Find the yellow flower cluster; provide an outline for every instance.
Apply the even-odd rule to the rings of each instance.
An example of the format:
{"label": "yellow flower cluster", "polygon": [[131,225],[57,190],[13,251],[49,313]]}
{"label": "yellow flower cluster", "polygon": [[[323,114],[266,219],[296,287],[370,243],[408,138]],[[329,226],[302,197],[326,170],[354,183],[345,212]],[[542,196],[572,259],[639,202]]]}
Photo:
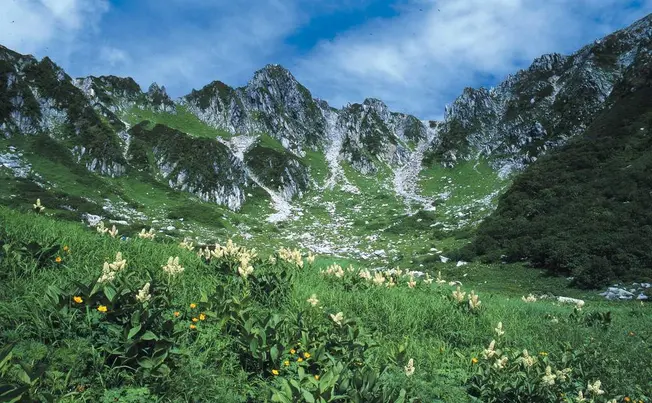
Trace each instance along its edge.
{"label": "yellow flower cluster", "polygon": [[143,228],[139,234],[138,235],[139,238],[142,239],[148,239],[153,240],[155,236],[154,229],[152,228],[150,228],[150,230],[146,232],[147,231]]}
{"label": "yellow flower cluster", "polygon": [[117,273],[125,269],[127,261],[123,258],[121,252],[117,252],[114,262],[110,263],[105,261],[103,267],[102,275],[97,282],[101,283],[105,283],[110,282],[114,280]]}

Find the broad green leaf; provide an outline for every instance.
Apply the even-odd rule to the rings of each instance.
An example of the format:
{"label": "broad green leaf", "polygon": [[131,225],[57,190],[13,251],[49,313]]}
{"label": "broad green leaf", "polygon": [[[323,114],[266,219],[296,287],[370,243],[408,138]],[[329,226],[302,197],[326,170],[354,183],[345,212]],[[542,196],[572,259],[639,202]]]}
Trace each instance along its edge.
{"label": "broad green leaf", "polygon": [[127,337],[128,339],[132,339],[141,329],[141,325],[140,324],[136,326],[131,328],[129,332]]}

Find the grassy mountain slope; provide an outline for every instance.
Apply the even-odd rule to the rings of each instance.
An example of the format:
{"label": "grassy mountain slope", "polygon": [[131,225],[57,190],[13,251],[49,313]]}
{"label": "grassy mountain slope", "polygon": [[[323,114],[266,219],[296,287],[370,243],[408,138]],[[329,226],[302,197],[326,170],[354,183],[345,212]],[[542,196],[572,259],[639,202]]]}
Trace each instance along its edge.
{"label": "grassy mountain slope", "polygon": [[496,212],[479,227],[477,238],[471,249],[488,260],[498,260],[502,254],[509,261],[528,260],[535,267],[544,268],[556,273],[573,275],[578,285],[589,287],[605,285],[614,279],[642,281],[652,279],[652,253],[649,246],[652,241],[652,214],[649,208],[652,191],[652,76],[648,57],[641,57],[628,77],[615,88],[608,103],[610,107],[598,116],[583,135],[562,148],[537,161],[515,180],[512,186],[500,200]]}
{"label": "grassy mountain slope", "polygon": [[[204,261],[194,253],[162,240],[120,240],[73,223],[0,208],[0,344],[12,348],[8,371],[0,375],[2,387],[42,400],[49,396],[58,401],[216,401],[259,401],[276,396],[275,401],[303,401],[340,395],[342,401],[396,402],[556,401],[560,394],[576,397],[579,390],[589,395],[586,385],[600,379],[605,394],[594,401],[602,402],[609,398],[650,399],[652,372],[647,359],[650,307],[591,302],[581,310],[544,301],[528,304],[509,294],[500,296],[475,288],[483,304],[471,310],[465,298],[460,305],[450,295],[456,287],[417,279],[414,289],[409,287],[410,276],[396,276],[394,288],[359,279],[357,270],[340,278],[319,273],[334,261],[321,258],[311,265],[304,258],[303,269],[275,254],[276,263],[270,264],[266,254],[250,261],[255,271],[245,280],[235,270],[239,264],[228,257]],[[93,285],[102,272],[103,261],[112,261],[119,251],[127,264],[110,283]],[[506,369],[498,369],[498,357],[482,358],[493,338],[500,353],[510,357]],[[177,256],[185,271],[172,279],[161,268],[170,256]],[[572,369],[550,387],[540,382],[548,365],[554,370]],[[525,347],[537,361],[525,372],[517,359]],[[148,281],[150,300],[142,303],[134,297]],[[445,280],[460,279],[458,270],[444,271]],[[45,372],[33,372],[32,386],[23,384],[38,364]],[[342,311],[343,322],[339,326],[330,316]],[[413,358],[415,372],[408,376],[405,368]],[[314,308],[306,301],[314,293],[318,300]],[[499,320],[503,326],[504,335],[495,332]],[[624,357],[632,357],[626,366],[621,365]]]}

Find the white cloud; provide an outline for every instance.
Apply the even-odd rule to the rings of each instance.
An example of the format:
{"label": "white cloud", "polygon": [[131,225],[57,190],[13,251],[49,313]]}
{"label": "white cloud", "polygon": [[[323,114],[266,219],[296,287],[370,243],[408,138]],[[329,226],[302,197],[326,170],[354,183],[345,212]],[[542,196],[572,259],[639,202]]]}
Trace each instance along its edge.
{"label": "white cloud", "polygon": [[476,86],[478,76],[487,75],[501,78],[525,66],[541,54],[555,51],[563,53],[572,52],[585,43],[645,15],[645,9],[623,10],[621,0],[551,0],[543,2],[532,0],[440,0],[435,3],[428,1],[414,1],[396,18],[375,21],[320,44],[299,62],[296,75],[315,95],[334,102],[337,107],[341,101],[359,102],[366,97],[375,97],[385,100],[393,109],[409,112],[425,118],[441,117],[445,103],[450,102],[466,86]]}
{"label": "white cloud", "polygon": [[82,39],[80,35],[93,30],[103,14],[108,10],[108,4],[106,0],[3,0],[2,9],[0,13],[0,43],[21,53],[48,54],[57,53],[58,58],[67,58],[74,49],[81,45]]}

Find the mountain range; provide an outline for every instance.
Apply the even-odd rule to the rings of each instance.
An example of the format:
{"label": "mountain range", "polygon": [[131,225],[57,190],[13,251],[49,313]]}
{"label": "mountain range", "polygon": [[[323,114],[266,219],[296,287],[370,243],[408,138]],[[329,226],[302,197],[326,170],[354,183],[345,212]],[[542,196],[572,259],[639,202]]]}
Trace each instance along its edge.
{"label": "mountain range", "polygon": [[[337,190],[356,196],[361,188],[350,180],[351,172],[373,180],[391,178],[391,195],[405,201],[409,213],[436,208],[436,199],[421,194],[428,171],[437,167],[454,169],[465,162],[483,162],[502,179],[509,180],[546,154],[563,147],[573,139],[584,134],[600,114],[611,107],[612,92],[630,82],[635,73],[648,70],[652,29],[652,16],[648,16],[625,28],[587,45],[571,55],[549,54],[537,58],[530,67],[509,76],[495,88],[467,89],[446,108],[443,121],[425,121],[410,115],[392,111],[380,100],[372,98],[337,109],[316,98],[281,65],[268,65],[256,72],[245,87],[234,88],[217,80],[178,99],[170,99],[164,87],[154,83],[144,92],[132,78],[110,76],[73,78],[47,57],[41,60],[0,46],[0,135],[9,140],[27,136],[45,137],[40,144],[78,165],[73,168],[113,179],[145,175],[160,185],[196,196],[203,201],[227,207],[230,211],[240,211],[250,198],[268,199],[277,210],[267,218],[274,223],[290,218],[293,200],[300,199],[314,191]],[[13,145],[0,159],[15,177],[26,176],[30,168],[20,161],[20,147]],[[38,186],[49,187],[44,181],[35,180]]]}

